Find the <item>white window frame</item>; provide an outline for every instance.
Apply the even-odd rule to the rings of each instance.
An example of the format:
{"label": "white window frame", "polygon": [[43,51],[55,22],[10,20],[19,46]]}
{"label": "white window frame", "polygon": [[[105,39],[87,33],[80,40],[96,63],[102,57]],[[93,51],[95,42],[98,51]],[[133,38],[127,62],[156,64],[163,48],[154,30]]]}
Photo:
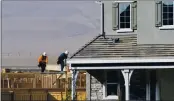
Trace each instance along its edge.
{"label": "white window frame", "polygon": [[[163,26],[158,28],[160,29],[174,29],[174,19],[173,20],[173,25],[161,25]],[[174,14],[174,0],[173,2],[173,16]],[[162,17],[162,21],[163,23],[163,19]],[[174,16],[172,17],[174,18]],[[162,4],[163,4],[163,3],[162,2]],[[163,7],[162,8],[163,10]],[[163,15],[163,12],[162,13]]]}
{"label": "white window frame", "polygon": [[[118,31],[117,29],[117,33],[128,32],[133,32],[132,26],[131,22],[132,24],[131,20],[132,16],[131,17],[132,5],[130,4],[130,28],[121,28],[119,27]],[[115,1],[113,2],[123,3],[132,3],[134,1]],[[120,27],[120,13],[119,15],[119,25]],[[120,8],[119,7],[119,9],[120,9]]]}
{"label": "white window frame", "polygon": [[[119,99],[119,95],[111,95],[107,96],[107,90],[106,85],[107,87],[107,82],[106,77],[107,79],[107,72],[109,71],[105,71],[104,73],[105,81],[103,84],[103,99],[106,100],[110,99],[111,100],[118,100]],[[119,83],[109,83],[112,84],[118,84],[119,87]]]}

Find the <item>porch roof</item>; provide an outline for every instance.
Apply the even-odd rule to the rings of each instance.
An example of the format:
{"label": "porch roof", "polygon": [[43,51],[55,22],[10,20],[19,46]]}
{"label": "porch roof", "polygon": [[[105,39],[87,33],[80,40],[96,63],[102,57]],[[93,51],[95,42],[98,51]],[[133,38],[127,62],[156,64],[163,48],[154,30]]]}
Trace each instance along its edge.
{"label": "porch roof", "polygon": [[[96,37],[81,48],[69,58],[72,59],[84,59],[91,58],[89,59],[100,58],[124,58],[133,57],[131,58],[140,57],[173,57],[174,55],[174,44],[137,44],[137,35],[135,34],[131,34],[127,35],[106,35],[104,39],[104,37],[100,35]],[[113,39],[117,39],[115,38],[119,38],[119,41],[115,43],[114,44]]]}
{"label": "porch roof", "polygon": [[[102,69],[117,68],[117,69],[121,68],[174,68],[174,44],[147,44],[143,45],[141,44],[137,44],[137,35],[135,34],[130,34],[128,35],[116,35],[110,36],[112,35],[106,35],[104,39],[104,37],[100,35],[95,38],[71,56],[68,62],[72,68],[81,69]],[[113,40],[119,38],[119,42],[114,43]],[[109,65],[107,66],[106,66],[107,63]],[[104,67],[103,64],[105,64],[105,65]],[[131,64],[134,63],[133,65]]]}

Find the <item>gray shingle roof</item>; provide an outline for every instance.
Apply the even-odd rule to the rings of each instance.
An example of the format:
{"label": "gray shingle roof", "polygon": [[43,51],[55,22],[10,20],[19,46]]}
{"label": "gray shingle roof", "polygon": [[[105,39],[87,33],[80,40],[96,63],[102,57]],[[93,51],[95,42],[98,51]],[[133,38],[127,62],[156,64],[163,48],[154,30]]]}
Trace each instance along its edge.
{"label": "gray shingle roof", "polygon": [[[105,38],[102,36],[98,36],[91,41],[74,54],[70,57],[70,59],[75,58],[112,58],[129,57],[167,57],[174,56],[174,44],[157,44],[159,45],[153,44],[143,45],[137,44],[137,35],[135,34],[131,34],[129,35],[116,35],[110,36],[112,35],[106,35]],[[115,38],[119,38],[119,42],[115,43],[113,43],[113,39]]]}

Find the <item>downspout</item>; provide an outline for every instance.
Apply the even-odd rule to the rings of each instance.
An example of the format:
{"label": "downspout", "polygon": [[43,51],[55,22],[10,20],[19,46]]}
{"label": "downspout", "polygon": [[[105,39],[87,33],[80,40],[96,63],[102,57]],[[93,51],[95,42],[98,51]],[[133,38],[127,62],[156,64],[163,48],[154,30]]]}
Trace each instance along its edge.
{"label": "downspout", "polygon": [[101,12],[100,19],[101,23],[100,25],[101,29],[100,27],[100,32],[103,37],[105,37],[104,26],[104,3],[101,1],[96,1],[97,4],[100,4],[101,8],[100,6],[100,14]]}
{"label": "downspout", "polygon": [[104,4],[105,3],[101,2],[101,33],[105,38],[104,25]]}

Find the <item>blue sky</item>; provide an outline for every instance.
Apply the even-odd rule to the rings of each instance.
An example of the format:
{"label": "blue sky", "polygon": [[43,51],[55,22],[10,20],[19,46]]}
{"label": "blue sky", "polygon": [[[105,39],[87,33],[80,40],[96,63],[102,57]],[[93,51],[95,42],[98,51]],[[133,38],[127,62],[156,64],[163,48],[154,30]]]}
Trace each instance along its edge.
{"label": "blue sky", "polygon": [[[2,53],[11,53],[11,56],[4,56],[4,60],[3,64],[8,63],[8,59],[14,58],[16,62],[17,59],[22,57],[35,59],[38,55],[44,51],[46,51],[50,57],[57,57],[59,54],[67,49],[70,51],[70,54],[74,53],[78,49],[86,43],[90,41],[93,37],[98,35],[100,31],[100,5],[95,3],[94,1],[55,1],[3,1],[2,4]],[[18,56],[18,52],[20,53],[20,57]],[[31,56],[29,55],[31,52]]]}

